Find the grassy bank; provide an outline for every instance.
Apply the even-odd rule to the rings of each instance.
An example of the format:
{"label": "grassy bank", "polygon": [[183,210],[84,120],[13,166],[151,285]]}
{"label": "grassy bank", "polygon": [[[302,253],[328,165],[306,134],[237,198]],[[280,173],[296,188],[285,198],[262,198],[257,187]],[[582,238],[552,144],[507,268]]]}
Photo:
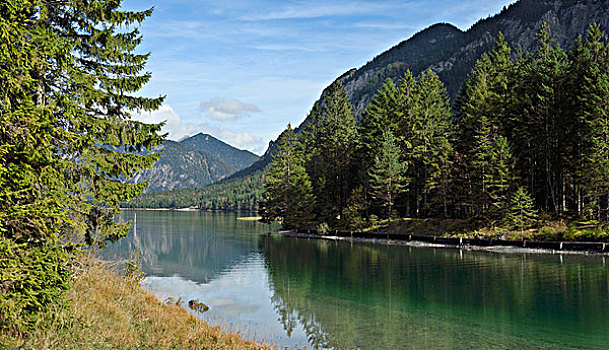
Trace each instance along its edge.
{"label": "grassy bank", "polygon": [[267,349],[268,347],[245,341],[237,335],[223,332],[217,327],[211,327],[177,305],[167,305],[158,300],[154,295],[144,290],[133,280],[118,274],[110,265],[97,261],[87,262],[73,282],[73,288],[69,293],[68,307],[55,307],[52,312],[48,313],[27,339],[17,339],[4,335],[0,335],[0,348],[47,349]]}

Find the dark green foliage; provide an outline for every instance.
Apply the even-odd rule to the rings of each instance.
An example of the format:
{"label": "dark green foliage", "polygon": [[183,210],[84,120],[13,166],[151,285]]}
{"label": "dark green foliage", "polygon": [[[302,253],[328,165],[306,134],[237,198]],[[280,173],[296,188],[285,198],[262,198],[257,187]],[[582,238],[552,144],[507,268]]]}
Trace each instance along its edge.
{"label": "dark green foliage", "polygon": [[511,198],[506,217],[507,224],[521,231],[534,227],[539,223],[539,215],[535,207],[533,200],[524,188],[520,187]]}
{"label": "dark green foliage", "polygon": [[404,113],[404,118],[398,138],[404,140],[406,147],[402,159],[409,164],[408,175],[409,185],[408,190],[407,215],[412,215],[418,217],[427,215],[434,196],[446,193],[448,184],[445,180],[449,172],[452,153],[451,139],[453,133],[452,129],[450,105],[445,87],[436,75],[432,71],[427,71],[419,76],[416,82],[407,74],[401,89],[404,95],[408,92],[412,94],[411,102],[406,104],[408,111]]}
{"label": "dark green foliage", "polygon": [[353,171],[353,164],[357,141],[357,132],[351,105],[342,86],[336,81],[330,88],[324,104],[319,113],[315,138],[315,146],[316,158],[320,164],[319,176],[315,184],[315,194],[318,200],[318,213],[321,221],[326,222],[334,228],[338,225],[352,188],[353,181],[352,177]]}
{"label": "dark green foliage", "polygon": [[238,178],[225,180],[202,188],[192,189],[184,189],[169,191],[144,194],[126,203],[120,204],[124,208],[149,208],[153,209],[164,208],[174,209],[185,208],[196,208],[204,210],[244,211],[248,212],[257,211],[263,194],[264,173],[260,170],[251,175]]}
{"label": "dark green foliage", "polygon": [[0,327],[19,331],[35,325],[36,315],[44,310],[53,301],[59,301],[68,284],[68,263],[80,244],[103,246],[106,242],[118,240],[128,232],[129,224],[114,222],[119,203],[130,200],[143,190],[147,184],[130,184],[122,181],[153,165],[159,154],[134,154],[157,147],[164,140],[157,133],[162,126],[144,124],[130,120],[130,110],[154,110],[162,103],[163,97],[153,99],[133,96],[150,78],[150,73],[141,73],[149,56],[134,53],[141,40],[137,27],[152,11],[126,12],[120,10],[121,1],[18,1],[0,2],[0,176],[0,235],[2,248],[0,267],[3,275],[0,290],[0,306],[10,314],[2,314]]}
{"label": "dark green foliage", "polygon": [[386,130],[382,136],[382,142],[376,156],[373,164],[369,171],[371,196],[381,207],[385,208],[386,217],[391,221],[393,214],[393,208],[396,197],[404,191],[404,174],[407,168],[407,164],[400,161],[400,150],[396,143],[395,137],[390,130]]}
{"label": "dark green foliage", "polygon": [[278,146],[278,151],[266,176],[264,199],[260,211],[263,222],[270,222],[281,219],[283,228],[287,229],[302,228],[311,226],[313,222],[313,210],[315,203],[312,191],[312,186],[304,167],[304,159],[298,150],[297,137],[289,124],[281,137]]}
{"label": "dark green foliage", "polygon": [[[538,34],[538,45],[535,51],[514,58],[502,34],[498,34],[494,49],[479,59],[460,92],[453,117],[446,90],[436,74],[428,70],[415,78],[407,69],[398,87],[388,78],[369,105],[358,128],[360,138],[355,143],[348,102],[338,84],[333,84],[320,108],[316,107],[305,125],[299,148],[306,158],[305,167],[312,179],[317,201],[317,219],[334,227],[358,228],[375,216],[392,217],[394,211],[404,217],[455,217],[474,220],[483,225],[493,226],[502,223],[524,230],[535,225],[539,209],[548,217],[578,217],[609,220],[609,98],[609,50],[597,25],[591,25],[586,40],[578,39],[568,53],[555,43],[548,24],[543,24]],[[393,182],[407,163],[402,196],[401,181]],[[350,152],[357,143],[357,156]]]}

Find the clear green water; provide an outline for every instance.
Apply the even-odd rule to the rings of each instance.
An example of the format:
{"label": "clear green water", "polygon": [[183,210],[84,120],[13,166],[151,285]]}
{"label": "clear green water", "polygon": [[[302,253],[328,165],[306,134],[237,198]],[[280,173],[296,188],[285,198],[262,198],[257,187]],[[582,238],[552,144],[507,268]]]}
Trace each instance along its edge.
{"label": "clear green water", "polygon": [[[212,308],[201,317],[210,322],[283,347],[359,349],[609,349],[609,269],[603,257],[520,254],[502,254],[442,249],[359,244],[288,238],[267,234],[269,227],[255,222],[237,221],[235,215],[192,212],[137,212],[137,231],[103,253],[108,258],[126,258],[135,248],[141,251],[149,289],[161,298],[200,299]],[[125,212],[124,219],[131,220],[136,212]]]}

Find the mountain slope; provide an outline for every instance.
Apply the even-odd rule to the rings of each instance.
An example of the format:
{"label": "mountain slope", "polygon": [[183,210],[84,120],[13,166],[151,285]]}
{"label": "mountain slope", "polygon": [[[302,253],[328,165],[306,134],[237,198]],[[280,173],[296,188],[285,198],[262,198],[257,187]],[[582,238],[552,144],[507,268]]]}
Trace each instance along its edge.
{"label": "mountain slope", "polygon": [[260,158],[260,157],[251,152],[245,150],[241,150],[227,144],[217,139],[210,135],[201,133],[183,140],[178,143],[195,149],[202,150],[217,156],[229,165],[239,170],[243,169],[251,165]]}
{"label": "mountain slope", "polygon": [[163,144],[163,154],[159,160],[152,168],[137,175],[132,181],[137,183],[149,180],[149,186],[146,192],[153,192],[186,188],[196,188],[205,186],[218,181],[238,170],[225,162],[217,156],[202,150],[195,149],[173,141],[168,141]]}
{"label": "mountain slope", "polygon": [[[351,69],[337,79],[343,85],[354,108],[355,116],[359,122],[371,99],[387,77],[398,82],[408,68],[416,75],[428,69],[433,70],[446,85],[450,96],[453,101],[472,67],[478,58],[493,47],[498,33],[502,32],[515,55],[521,51],[533,51],[536,46],[536,34],[544,21],[548,22],[557,42],[564,47],[569,47],[580,32],[585,33],[590,23],[594,21],[600,24],[603,31],[609,32],[609,0],[521,0],[506,8],[499,14],[479,21],[465,32],[449,24],[436,24],[418,33],[378,56],[359,69]],[[271,162],[276,142],[272,141],[263,157],[251,166],[231,176],[233,178],[250,175],[264,168]],[[326,94],[327,89],[322,92],[320,102]]]}

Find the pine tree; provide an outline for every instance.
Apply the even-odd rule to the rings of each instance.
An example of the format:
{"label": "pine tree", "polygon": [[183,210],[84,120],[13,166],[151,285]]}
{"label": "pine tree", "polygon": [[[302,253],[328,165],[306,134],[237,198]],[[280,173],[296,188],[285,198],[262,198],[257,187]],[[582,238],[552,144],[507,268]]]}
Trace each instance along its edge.
{"label": "pine tree", "polygon": [[272,165],[266,176],[265,192],[261,210],[262,222],[269,222],[282,219],[284,229],[307,228],[313,223],[313,210],[315,202],[312,192],[312,186],[308,175],[305,170],[303,154],[299,152],[298,139],[289,123],[287,128],[282,134],[279,141],[277,153],[274,155]]}
{"label": "pine tree", "polygon": [[526,190],[521,186],[514,194],[511,199],[506,218],[508,224],[518,229],[522,232],[526,229],[532,228],[539,223],[539,216],[537,211],[535,208],[533,200]]}
{"label": "pine tree", "polygon": [[0,170],[2,176],[0,191],[0,279],[4,282],[0,297],[0,328],[11,327],[18,329],[32,324],[36,314],[51,302],[60,299],[69,282],[68,264],[81,243],[103,246],[105,242],[117,240],[125,235],[131,226],[127,223],[116,223],[114,219],[119,212],[118,204],[134,197],[145,188],[147,184],[130,184],[125,181],[143,169],[151,166],[160,154],[135,154],[131,152],[151,151],[164,140],[157,133],[162,125],[147,125],[130,120],[130,112],[136,110],[153,110],[161,105],[163,98],[132,97],[150,78],[150,73],[141,73],[149,56],[134,53],[141,40],[137,27],[153,11],[131,12],[120,10],[121,1],[18,1],[0,2],[0,26],[2,33],[0,44]]}
{"label": "pine tree", "polygon": [[360,137],[361,159],[363,163],[363,168],[368,169],[374,159],[374,156],[381,145],[384,131],[388,128],[394,133],[398,130],[398,123],[402,120],[401,116],[404,111],[401,108],[399,101],[400,96],[399,91],[391,79],[387,79],[382,87],[376,94],[366,110],[358,128]]}
{"label": "pine tree", "polygon": [[320,112],[315,144],[316,156],[319,162],[320,174],[315,192],[318,203],[318,210],[321,221],[326,222],[332,226],[337,226],[347,202],[348,197],[356,181],[353,168],[356,145],[358,137],[351,105],[343,88],[339,82],[334,82],[329,89]]}
{"label": "pine tree", "polygon": [[400,162],[400,150],[396,143],[396,139],[391,131],[388,128],[383,134],[383,141],[369,173],[371,196],[383,207],[387,209],[386,216],[391,222],[395,198],[404,191],[404,173],[407,168],[405,164]]}
{"label": "pine tree", "polygon": [[404,154],[404,159],[409,165],[409,188],[410,206],[415,208],[415,214],[419,216],[425,214],[423,210],[428,207],[434,196],[439,194],[433,192],[437,187],[435,181],[429,181],[430,178],[442,178],[449,174],[437,174],[433,171],[450,169],[446,164],[439,166],[433,163],[440,161],[445,162],[450,160],[452,129],[452,116],[446,89],[435,73],[428,71],[421,74],[412,92],[411,106],[409,116],[410,122],[409,129],[405,132],[406,138],[404,143],[408,146]]}

